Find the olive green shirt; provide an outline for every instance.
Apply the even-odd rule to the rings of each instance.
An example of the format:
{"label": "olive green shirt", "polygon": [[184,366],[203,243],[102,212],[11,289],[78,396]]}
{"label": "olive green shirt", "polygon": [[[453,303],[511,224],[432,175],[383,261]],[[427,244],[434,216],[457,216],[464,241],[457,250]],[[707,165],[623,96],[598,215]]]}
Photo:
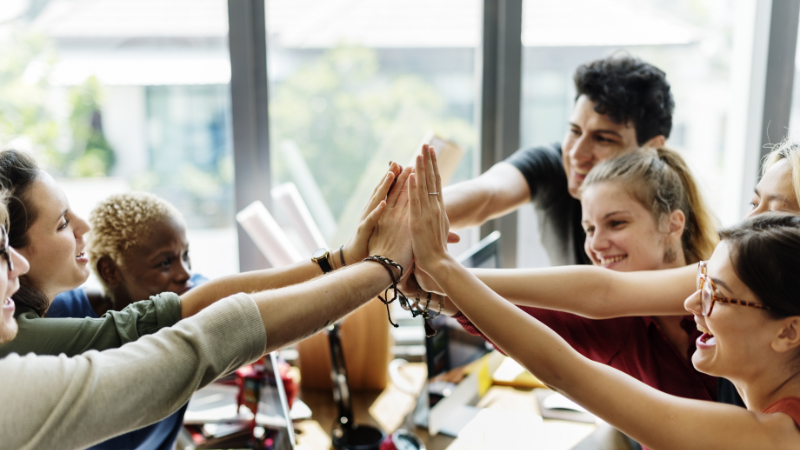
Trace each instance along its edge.
{"label": "olive green shirt", "polygon": [[91,351],[71,357],[64,356],[10,355],[0,360],[0,449],[80,449],[161,420],[174,412],[189,400],[194,391],[212,382],[220,376],[258,359],[266,352],[267,335],[258,307],[250,296],[237,294],[212,304],[197,314],[163,330],[118,348],[101,352]]}
{"label": "olive green shirt", "polygon": [[31,308],[20,308],[16,318],[19,330],[15,339],[0,346],[0,358],[15,353],[22,355],[33,353],[40,355],[55,355],[64,354],[68,356],[78,355],[89,350],[103,350],[119,347],[126,343],[138,340],[142,336],[152,334],[165,327],[169,327],[177,323],[181,318],[180,298],[174,293],[167,292],[152,297],[148,300],[133,303],[120,311],[110,311],[99,318],[41,318]]}

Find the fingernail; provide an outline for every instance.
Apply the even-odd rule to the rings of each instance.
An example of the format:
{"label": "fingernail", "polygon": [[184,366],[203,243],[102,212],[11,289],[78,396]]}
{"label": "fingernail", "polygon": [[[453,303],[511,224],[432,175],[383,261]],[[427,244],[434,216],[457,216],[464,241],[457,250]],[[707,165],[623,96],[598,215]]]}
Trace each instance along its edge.
{"label": "fingernail", "polygon": [[393,164],[393,161],[390,160],[389,163],[390,168]]}

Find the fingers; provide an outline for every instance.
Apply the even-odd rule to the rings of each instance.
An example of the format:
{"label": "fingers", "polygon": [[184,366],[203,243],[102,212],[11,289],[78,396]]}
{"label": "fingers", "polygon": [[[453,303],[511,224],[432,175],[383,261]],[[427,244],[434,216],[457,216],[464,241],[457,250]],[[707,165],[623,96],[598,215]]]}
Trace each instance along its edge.
{"label": "fingers", "polygon": [[451,231],[448,231],[447,242],[447,243],[452,244],[459,243],[460,241],[460,235]]}
{"label": "fingers", "polygon": [[384,200],[390,188],[394,182],[395,176],[393,172],[389,171],[384,177],[379,185],[375,189],[363,211],[361,216],[362,220],[376,208],[380,202]]}
{"label": "fingers", "polygon": [[410,206],[410,219],[413,219],[411,223],[415,224],[421,215],[421,208],[419,195],[419,189],[417,183],[417,173],[413,173],[409,175],[408,187],[408,191]]}
{"label": "fingers", "polygon": [[438,162],[436,153],[431,146],[431,158],[434,175],[435,189],[439,194],[437,200],[438,200],[443,211],[444,211],[442,180],[440,174],[438,166]]}
{"label": "fingers", "polygon": [[401,171],[394,185],[390,191],[388,191],[387,204],[390,208],[391,207],[395,206],[401,194],[405,188],[406,181],[411,172],[411,168],[407,167]]}
{"label": "fingers", "polygon": [[424,166],[423,155],[417,155],[415,162],[415,171],[419,193],[419,195],[427,195],[428,191],[427,183],[425,179],[425,171]]}
{"label": "fingers", "polygon": [[374,229],[386,208],[386,202],[382,199],[377,206],[370,212],[359,227],[365,231],[370,233]]}
{"label": "fingers", "polygon": [[425,173],[425,179],[427,184],[427,188],[429,193],[437,193],[435,180],[434,178],[435,174],[431,157],[431,155],[433,152],[433,148],[429,146],[423,146],[423,153]]}

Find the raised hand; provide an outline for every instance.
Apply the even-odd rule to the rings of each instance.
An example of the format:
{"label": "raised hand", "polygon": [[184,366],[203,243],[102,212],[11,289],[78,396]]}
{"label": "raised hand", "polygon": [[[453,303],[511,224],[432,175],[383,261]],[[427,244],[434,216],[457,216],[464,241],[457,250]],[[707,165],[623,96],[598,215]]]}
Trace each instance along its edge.
{"label": "raised hand", "polygon": [[404,274],[408,275],[413,259],[408,218],[409,214],[409,201],[407,183],[412,170],[408,166],[398,176],[395,186],[387,196],[385,211],[378,220],[370,238],[368,247],[370,255],[379,255],[390,259],[399,264],[405,269]]}
{"label": "raised hand", "polygon": [[436,156],[431,147],[424,145],[422,151],[422,155],[417,156],[415,173],[411,174],[409,182],[410,216],[411,240],[416,267],[431,275],[438,269],[438,264],[450,259],[447,249],[447,241],[449,233],[449,222],[446,215],[442,192],[441,179],[436,161]]}
{"label": "raised hand", "polygon": [[[392,162],[389,170],[374,189],[370,198],[361,213],[358,225],[355,232],[344,246],[343,250],[343,256],[347,265],[356,263],[369,255],[369,242],[374,229],[385,209],[387,196],[390,192],[397,194],[405,188],[401,183],[394,183],[403,170],[399,164]],[[340,258],[334,254],[330,260],[336,269],[341,266]]]}

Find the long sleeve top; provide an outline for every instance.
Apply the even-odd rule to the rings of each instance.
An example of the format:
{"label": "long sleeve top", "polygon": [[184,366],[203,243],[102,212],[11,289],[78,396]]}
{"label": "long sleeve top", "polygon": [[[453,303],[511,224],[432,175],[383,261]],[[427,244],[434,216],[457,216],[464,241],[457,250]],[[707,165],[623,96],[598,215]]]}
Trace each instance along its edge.
{"label": "long sleeve top", "polygon": [[163,293],[146,300],[133,303],[120,311],[110,311],[99,318],[41,318],[32,309],[20,307],[16,314],[19,331],[15,339],[0,346],[0,358],[13,352],[22,355],[29,353],[35,353],[39,355],[53,355],[64,354],[68,356],[77,355],[89,350],[104,350],[119,347],[123,344],[137,340],[142,336],[154,333],[163,328],[175,325],[181,318],[180,298],[172,293]]}
{"label": "long sleeve top", "polygon": [[18,449],[58,448],[63,449],[83,448],[165,418],[188,401],[194,391],[212,382],[219,376],[258,359],[266,350],[266,333],[255,302],[247,294],[236,294],[213,304],[194,316],[165,329],[118,348],[101,352],[91,351],[75,356],[44,356],[11,354],[0,361],[0,447]]}

